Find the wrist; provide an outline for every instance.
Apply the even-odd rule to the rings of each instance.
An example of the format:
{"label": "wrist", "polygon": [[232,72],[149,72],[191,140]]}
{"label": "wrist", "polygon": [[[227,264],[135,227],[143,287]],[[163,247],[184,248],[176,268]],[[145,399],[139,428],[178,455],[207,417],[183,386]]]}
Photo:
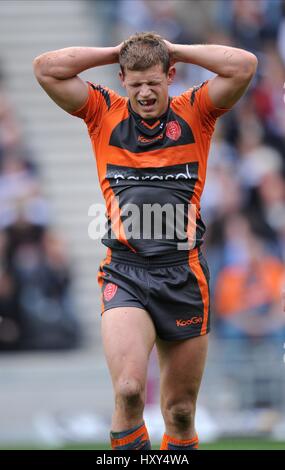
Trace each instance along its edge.
{"label": "wrist", "polygon": [[114,57],[115,62],[119,62],[119,56],[121,48],[123,44],[124,43],[120,43],[119,45],[113,47],[113,51]]}
{"label": "wrist", "polygon": [[120,50],[119,46],[115,46],[111,49],[113,49],[112,52],[113,57],[114,61],[114,62],[118,62],[119,60],[119,54]]}
{"label": "wrist", "polygon": [[192,46],[190,45],[173,44],[173,53],[172,51],[173,58],[175,62],[180,62],[189,63],[189,58]]}
{"label": "wrist", "polygon": [[170,52],[171,58],[174,63],[179,61],[180,60],[179,57],[179,45],[177,44],[172,44],[172,48]]}

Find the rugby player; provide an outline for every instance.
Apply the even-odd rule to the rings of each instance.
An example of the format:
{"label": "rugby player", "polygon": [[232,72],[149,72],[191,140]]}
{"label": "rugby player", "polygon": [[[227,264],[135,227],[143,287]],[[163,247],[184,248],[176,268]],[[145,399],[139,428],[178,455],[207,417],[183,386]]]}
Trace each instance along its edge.
{"label": "rugby player", "polygon": [[[137,33],[116,47],[72,47],[44,53],[34,60],[34,69],[37,80],[49,96],[65,111],[84,120],[87,126],[96,159],[100,184],[106,203],[108,218],[108,230],[102,241],[107,247],[107,254],[99,269],[98,278],[102,291],[102,336],[105,353],[113,384],[115,407],[112,421],[111,444],[114,450],[135,450],[150,449],[150,442],[143,416],[148,362],[151,351],[156,343],[160,369],[161,409],[165,424],[161,450],[190,450],[198,448],[198,438],[195,427],[195,406],[205,364],[210,323],[209,286],[209,270],[201,249],[205,227],[200,214],[200,200],[205,182],[208,152],[216,120],[236,103],[245,92],[256,70],[257,58],[251,52],[221,45],[183,45],[173,44],[154,33]],[[176,62],[196,64],[214,73],[214,78],[187,90],[179,96],[169,97],[168,88],[175,78]],[[128,97],[122,96],[102,85],[83,81],[78,75],[87,69],[114,63],[120,63],[119,77]],[[145,212],[155,205],[163,210],[144,227]],[[139,209],[133,212],[131,222],[128,216],[130,207]],[[194,207],[195,224],[191,215],[189,207]],[[157,234],[158,221],[161,226],[161,233]]]}

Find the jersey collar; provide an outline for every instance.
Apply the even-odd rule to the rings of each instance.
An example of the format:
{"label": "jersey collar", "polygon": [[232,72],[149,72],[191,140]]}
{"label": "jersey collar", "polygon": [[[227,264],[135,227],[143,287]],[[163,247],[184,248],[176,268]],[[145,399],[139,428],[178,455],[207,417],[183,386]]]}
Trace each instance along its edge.
{"label": "jersey collar", "polygon": [[160,132],[164,132],[170,107],[170,97],[168,100],[168,105],[167,109],[164,114],[156,118],[148,119],[144,119],[137,113],[131,108],[130,100],[128,100],[128,109],[130,114],[135,121],[136,125],[142,133],[149,136],[153,136]]}

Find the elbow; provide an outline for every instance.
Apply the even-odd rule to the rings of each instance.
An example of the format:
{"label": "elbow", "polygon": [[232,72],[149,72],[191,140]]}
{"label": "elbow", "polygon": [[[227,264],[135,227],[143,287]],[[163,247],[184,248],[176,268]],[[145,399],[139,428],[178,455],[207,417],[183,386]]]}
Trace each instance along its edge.
{"label": "elbow", "polygon": [[251,80],[254,75],[255,75],[258,64],[258,60],[256,56],[250,52],[246,52],[244,57],[243,58],[239,67],[238,75],[246,80]]}
{"label": "elbow", "polygon": [[253,76],[256,72],[258,64],[258,60],[256,56],[252,53],[247,53],[249,54],[248,61],[248,65],[247,65],[250,76]]}
{"label": "elbow", "polygon": [[46,60],[43,54],[39,56],[37,56],[33,61],[33,67],[34,73],[37,79],[40,80],[41,77],[44,76],[44,71],[46,67],[46,63],[45,65]]}
{"label": "elbow", "polygon": [[33,61],[33,67],[34,73],[36,77],[39,82],[43,81],[46,77],[52,77],[51,58],[48,53],[46,53],[36,57]]}

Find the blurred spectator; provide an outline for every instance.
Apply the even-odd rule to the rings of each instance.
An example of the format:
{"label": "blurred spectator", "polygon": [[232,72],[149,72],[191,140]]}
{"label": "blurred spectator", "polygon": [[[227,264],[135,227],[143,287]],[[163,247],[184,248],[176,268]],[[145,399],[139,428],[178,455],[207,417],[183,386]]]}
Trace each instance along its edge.
{"label": "blurred spectator", "polygon": [[71,296],[71,275],[63,245],[56,236],[44,228],[30,225],[17,224],[18,226],[10,227],[11,240],[14,240],[14,246],[12,250],[11,265],[18,288],[19,304],[24,320],[22,346],[26,348],[47,349],[63,349],[76,346],[80,343],[81,333],[80,326],[74,313],[73,302]]}
{"label": "blurred spectator", "polygon": [[220,0],[215,4],[219,5],[215,16],[215,20],[232,35],[237,46],[253,51],[257,53],[262,49],[264,41],[268,39],[276,39],[278,26],[280,19],[282,4],[282,0],[230,0]]}
{"label": "blurred spectator", "polygon": [[137,31],[156,31],[164,37],[168,37],[170,41],[175,41],[182,35],[182,26],[176,16],[176,9],[172,0],[166,0],[163,2],[159,2],[152,0],[139,0],[135,1],[129,0],[120,0],[116,6],[118,31],[117,29],[117,34],[123,39]]}
{"label": "blurred spectator", "polygon": [[[62,349],[71,348],[79,345],[81,340],[81,328],[74,311],[74,304],[71,293],[71,275],[63,244],[56,236],[45,227],[40,225],[34,225],[22,218],[6,228],[5,234],[1,233],[2,241],[2,264],[4,268],[2,276],[3,283],[0,293],[0,308],[2,320],[0,324],[0,349]],[[17,332],[17,337],[11,335],[12,325]],[[9,325],[9,341],[7,337],[7,331]]]}
{"label": "blurred spectator", "polygon": [[218,275],[215,292],[215,309],[218,316],[218,333],[222,336],[228,338],[245,338],[268,337],[285,338],[285,319],[281,305],[281,294],[285,276],[285,268],[281,261],[267,250],[264,241],[253,233],[246,218],[239,213],[228,218],[225,227],[225,241],[222,252],[224,267]]}
{"label": "blurred spectator", "polygon": [[284,66],[285,66],[285,0],[282,0],[282,7],[281,5],[282,11],[282,17],[279,24],[278,33],[278,38],[277,36],[278,44],[278,50]]}
{"label": "blurred spectator", "polygon": [[261,58],[259,80],[254,89],[252,94],[252,98],[256,114],[261,121],[264,128],[264,134],[266,143],[275,147],[281,152],[285,162],[285,109],[283,97],[284,93],[285,72],[285,68],[277,51],[275,44],[267,44],[263,50],[263,54]]}
{"label": "blurred spectator", "polygon": [[0,349],[14,349],[19,342],[20,334],[19,315],[14,282],[7,268],[6,251],[7,237],[4,233],[0,232]]}
{"label": "blurred spectator", "polygon": [[28,197],[35,193],[39,186],[39,183],[36,177],[30,170],[26,162],[21,159],[18,155],[11,154],[9,153],[3,157],[0,175],[0,196],[1,206],[3,207],[7,202]]}

